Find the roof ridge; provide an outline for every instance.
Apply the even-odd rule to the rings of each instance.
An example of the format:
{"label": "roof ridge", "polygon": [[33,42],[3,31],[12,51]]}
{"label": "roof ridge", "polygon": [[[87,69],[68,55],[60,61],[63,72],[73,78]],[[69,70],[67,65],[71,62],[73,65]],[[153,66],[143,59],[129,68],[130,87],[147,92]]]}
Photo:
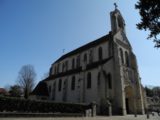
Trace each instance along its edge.
{"label": "roof ridge", "polygon": [[75,53],[81,52],[92,47],[92,46],[97,45],[97,42],[99,44],[105,41],[106,39],[104,41],[104,38],[107,38],[111,36],[112,35],[110,31],[109,34],[103,36],[95,40],[81,46],[63,55],[53,63],[53,64],[58,62],[68,57],[77,54]]}

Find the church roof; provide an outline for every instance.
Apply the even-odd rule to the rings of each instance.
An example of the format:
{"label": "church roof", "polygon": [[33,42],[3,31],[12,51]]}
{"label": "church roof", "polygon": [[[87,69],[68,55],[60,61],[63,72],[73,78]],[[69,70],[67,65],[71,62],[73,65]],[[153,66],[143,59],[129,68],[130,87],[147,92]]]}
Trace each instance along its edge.
{"label": "church roof", "polygon": [[111,37],[111,32],[108,32],[110,33],[98,39],[91,42],[76,49],[62,56],[56,61],[53,63],[53,64],[58,62],[68,57],[76,54],[84,51],[88,49],[98,45],[110,39]]}
{"label": "church roof", "polygon": [[32,95],[46,96],[49,96],[48,89],[47,90],[47,85],[44,81],[40,81],[36,87],[31,94]]}

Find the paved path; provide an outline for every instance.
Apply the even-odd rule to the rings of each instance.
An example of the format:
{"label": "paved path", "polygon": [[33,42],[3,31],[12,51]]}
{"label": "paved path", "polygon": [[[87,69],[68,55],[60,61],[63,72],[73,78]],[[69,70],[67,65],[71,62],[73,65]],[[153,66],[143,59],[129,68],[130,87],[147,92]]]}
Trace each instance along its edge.
{"label": "paved path", "polygon": [[146,115],[139,115],[136,117],[133,116],[135,115],[120,116],[104,117],[105,116],[90,117],[75,117],[77,118],[73,117],[69,117],[63,118],[65,117],[53,118],[0,118],[0,120],[160,120],[160,115],[159,117],[156,113],[153,117],[151,114],[149,119],[147,119]]}

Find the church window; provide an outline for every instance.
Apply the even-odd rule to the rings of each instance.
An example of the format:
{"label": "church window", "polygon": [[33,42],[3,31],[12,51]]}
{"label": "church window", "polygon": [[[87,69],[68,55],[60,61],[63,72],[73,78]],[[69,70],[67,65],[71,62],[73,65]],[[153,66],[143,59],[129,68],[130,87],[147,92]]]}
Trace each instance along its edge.
{"label": "church window", "polygon": [[118,16],[118,24],[119,28],[123,28],[124,27],[123,24],[122,17],[120,16]]}
{"label": "church window", "polygon": [[108,45],[108,49],[109,53],[108,51],[109,58],[112,54],[112,44],[110,40]]}
{"label": "church window", "polygon": [[65,70],[65,64],[63,62],[62,71],[63,73]]}
{"label": "church window", "polygon": [[61,72],[60,71],[60,63],[58,63],[57,68],[57,73]]}
{"label": "church window", "polygon": [[90,71],[87,75],[87,88],[91,88],[91,74]]}
{"label": "church window", "polygon": [[54,73],[57,74],[57,67],[55,65],[54,69]]}
{"label": "church window", "polygon": [[100,72],[98,74],[97,83],[98,87],[100,84]]}
{"label": "church window", "polygon": [[112,89],[112,78],[110,72],[107,76],[108,80],[108,85],[109,89]]}
{"label": "church window", "polygon": [[75,90],[75,76],[72,77],[71,86],[71,90]]}
{"label": "church window", "polygon": [[75,59],[73,57],[72,62],[72,69],[76,68],[75,67]]}
{"label": "church window", "polygon": [[62,81],[63,80],[59,79],[58,87],[58,91],[61,91],[62,85]]}
{"label": "church window", "polygon": [[85,64],[87,61],[87,54],[85,52],[84,57],[84,59],[83,57]]}
{"label": "church window", "polygon": [[123,55],[123,51],[120,47],[120,53],[121,63],[124,64],[124,59]]}
{"label": "church window", "polygon": [[54,82],[53,85],[53,89],[52,100],[55,100],[56,88],[56,82]]}
{"label": "church window", "polygon": [[129,57],[127,52],[125,52],[125,59],[127,67],[129,67]]}
{"label": "church window", "polygon": [[89,55],[89,63],[92,63],[93,61],[93,50],[90,50]]}
{"label": "church window", "polygon": [[62,100],[65,102],[67,99],[67,79],[65,79],[65,81],[63,83],[63,93]]}
{"label": "church window", "polygon": [[56,74],[58,74],[59,66],[58,64],[56,68],[58,68],[56,70]]}
{"label": "church window", "polygon": [[76,63],[77,61],[77,68],[80,67],[80,55],[78,55],[77,58]]}
{"label": "church window", "polygon": [[102,60],[103,58],[103,52],[102,47],[99,47],[98,51],[99,55],[97,56],[99,56],[99,60]]}
{"label": "church window", "polygon": [[112,16],[113,25],[112,23],[113,27],[112,28],[115,32],[117,29],[117,24],[116,17],[114,16]]}
{"label": "church window", "polygon": [[51,92],[51,86],[49,86],[49,92]]}
{"label": "church window", "polygon": [[68,61],[65,61],[66,72],[68,69]]}
{"label": "church window", "polygon": [[63,89],[65,89],[66,85],[66,81],[68,80],[64,80],[63,85]]}
{"label": "church window", "polygon": [[49,76],[53,75],[52,74],[52,66],[50,69]]}

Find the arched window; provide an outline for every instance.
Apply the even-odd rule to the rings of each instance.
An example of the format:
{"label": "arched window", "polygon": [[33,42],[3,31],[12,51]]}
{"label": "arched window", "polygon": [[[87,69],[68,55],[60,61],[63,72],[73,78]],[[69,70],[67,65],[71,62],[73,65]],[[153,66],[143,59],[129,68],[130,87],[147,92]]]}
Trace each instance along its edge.
{"label": "arched window", "polygon": [[110,40],[109,43],[108,51],[110,51],[108,53],[109,57],[112,56],[112,42]]}
{"label": "arched window", "polygon": [[89,53],[89,63],[91,64],[93,61],[93,50],[90,50]]}
{"label": "arched window", "polygon": [[108,88],[111,89],[112,89],[112,78],[110,72],[107,76],[108,80]]}
{"label": "arched window", "polygon": [[112,22],[113,27],[112,25],[112,30],[115,31],[117,30],[117,23],[116,16],[114,15],[112,15],[112,19],[113,23]]}
{"label": "arched window", "polygon": [[87,62],[87,54],[85,52],[84,56],[83,60],[85,61],[83,62]]}
{"label": "arched window", "polygon": [[97,84],[99,87],[100,83],[100,71],[98,74],[97,80]]}
{"label": "arched window", "polygon": [[75,67],[75,61],[73,57],[72,62],[72,69],[76,68]]}
{"label": "arched window", "polygon": [[63,62],[62,68],[62,72],[66,71],[65,70],[65,64]]}
{"label": "arched window", "polygon": [[58,63],[57,68],[57,73],[61,72],[60,71],[60,65],[62,64]]}
{"label": "arched window", "polygon": [[75,90],[75,76],[72,77],[71,86],[71,90]]}
{"label": "arched window", "polygon": [[65,61],[66,72],[68,69],[68,61]]}
{"label": "arched window", "polygon": [[125,61],[128,68],[129,66],[129,57],[127,52],[125,52]]}
{"label": "arched window", "polygon": [[123,28],[122,29],[124,28],[124,24],[121,16],[118,16],[118,24],[119,28]]}
{"label": "arched window", "polygon": [[123,55],[123,51],[120,47],[120,53],[121,63],[124,64],[124,59]]}
{"label": "arched window", "polygon": [[97,56],[99,56],[99,60],[102,60],[103,58],[103,52],[102,47],[99,47],[98,51],[99,55]]}
{"label": "arched window", "polygon": [[52,66],[50,69],[49,76],[53,75],[52,74]]}
{"label": "arched window", "polygon": [[62,81],[63,80],[59,79],[58,87],[58,91],[61,91],[62,85]]}
{"label": "arched window", "polygon": [[63,83],[63,89],[62,100],[65,102],[67,99],[67,79],[65,79]]}
{"label": "arched window", "polygon": [[55,100],[56,92],[56,80],[53,84],[53,89],[52,100]]}
{"label": "arched window", "polygon": [[80,66],[80,55],[78,55],[76,60],[77,64],[77,68],[81,67]]}
{"label": "arched window", "polygon": [[54,74],[57,74],[57,67],[55,65],[54,70]]}
{"label": "arched window", "polygon": [[68,80],[64,80],[63,85],[63,90],[65,90],[66,86],[66,81]]}
{"label": "arched window", "polygon": [[87,75],[87,88],[91,88],[91,74],[90,71]]}
{"label": "arched window", "polygon": [[49,86],[49,91],[51,94],[51,86]]}

